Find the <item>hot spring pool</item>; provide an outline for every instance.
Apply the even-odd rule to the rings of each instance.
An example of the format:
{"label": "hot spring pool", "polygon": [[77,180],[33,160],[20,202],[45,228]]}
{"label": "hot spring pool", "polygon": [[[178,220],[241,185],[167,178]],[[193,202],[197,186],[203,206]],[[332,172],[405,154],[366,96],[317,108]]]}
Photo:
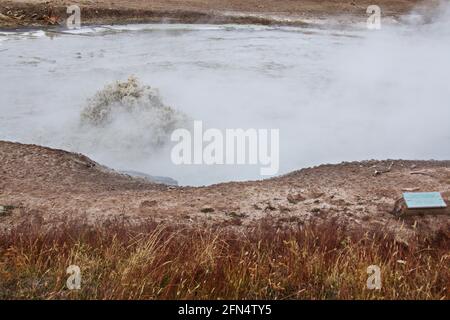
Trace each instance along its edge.
{"label": "hot spring pool", "polygon": [[130,170],[175,178],[181,185],[200,185],[235,180],[261,179],[259,166],[195,165],[174,165],[170,158],[170,145],[156,148],[146,140],[151,138],[142,120],[118,122],[115,128],[90,130],[79,126],[80,114],[88,99],[108,84],[134,75],[142,84],[157,88],[164,103],[185,114],[192,120],[202,120],[205,127],[221,129],[232,128],[280,129],[280,175],[307,166],[351,160],[398,158],[419,159],[450,159],[450,26],[446,20],[427,25],[386,27],[379,31],[356,30],[329,30],[251,26],[161,25],[108,26],[69,31],[0,32],[0,139],[44,145],[82,153],[103,164],[119,170]]}

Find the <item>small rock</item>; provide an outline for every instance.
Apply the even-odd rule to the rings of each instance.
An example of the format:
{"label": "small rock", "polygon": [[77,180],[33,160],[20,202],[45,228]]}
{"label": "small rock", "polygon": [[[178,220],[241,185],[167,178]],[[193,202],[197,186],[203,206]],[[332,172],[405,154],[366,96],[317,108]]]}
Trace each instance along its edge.
{"label": "small rock", "polygon": [[214,208],[213,208],[209,206],[207,206],[203,207],[200,211],[203,213],[210,213],[214,212]]}
{"label": "small rock", "polygon": [[270,210],[270,211],[274,211],[277,209],[269,202],[268,202],[266,207],[265,210],[265,211]]}
{"label": "small rock", "polygon": [[320,213],[321,211],[321,209],[319,208],[312,208],[311,211],[313,213]]}
{"label": "small rock", "polygon": [[307,198],[303,197],[300,193],[296,194],[289,194],[287,197],[288,202],[294,204],[296,204],[305,200]]}
{"label": "small rock", "polygon": [[6,205],[0,205],[0,216],[6,216],[11,214],[13,209],[15,209],[15,207],[14,206]]}
{"label": "small rock", "polygon": [[236,219],[244,218],[248,216],[244,213],[237,213],[233,211],[225,214]]}
{"label": "small rock", "polygon": [[253,208],[257,210],[261,210],[263,209],[259,206],[257,205],[259,204],[255,204],[254,203]]}
{"label": "small rock", "polygon": [[140,207],[143,208],[153,207],[157,205],[157,201],[155,200],[146,200],[142,202],[141,201]]}
{"label": "small rock", "polygon": [[315,199],[323,197],[325,194],[324,192],[316,191],[312,191],[309,193],[309,197]]}
{"label": "small rock", "polygon": [[280,205],[279,208],[280,212],[283,213],[289,212],[292,210],[287,207]]}

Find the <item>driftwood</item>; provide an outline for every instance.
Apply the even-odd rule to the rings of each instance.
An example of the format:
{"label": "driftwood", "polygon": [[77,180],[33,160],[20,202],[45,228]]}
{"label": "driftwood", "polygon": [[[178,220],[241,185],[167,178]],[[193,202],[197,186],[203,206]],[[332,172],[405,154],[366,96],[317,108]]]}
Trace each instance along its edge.
{"label": "driftwood", "polygon": [[419,191],[420,189],[419,187],[415,187],[413,188],[403,188],[402,191],[409,192]]}
{"label": "driftwood", "polygon": [[375,170],[374,175],[375,176],[385,173],[386,173],[390,172],[393,166],[394,162],[391,162],[388,168],[384,169]]}
{"label": "driftwood", "polygon": [[409,173],[412,175],[424,175],[432,177],[434,177],[431,173],[424,171],[413,171]]}

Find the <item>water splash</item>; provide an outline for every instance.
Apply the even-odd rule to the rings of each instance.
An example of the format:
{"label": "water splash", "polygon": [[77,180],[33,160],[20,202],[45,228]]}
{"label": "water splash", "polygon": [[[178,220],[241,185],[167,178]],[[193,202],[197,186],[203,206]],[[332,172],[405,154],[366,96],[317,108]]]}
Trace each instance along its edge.
{"label": "water splash", "polygon": [[[118,81],[105,87],[88,100],[88,105],[82,110],[80,118],[80,123],[83,130],[94,130],[94,138],[97,144],[103,144],[108,142],[105,137],[112,136],[117,137],[122,136],[121,142],[126,144],[135,145],[137,141],[141,141],[142,145],[147,144],[153,147],[161,147],[166,144],[172,131],[178,128],[187,126],[187,116],[171,107],[164,104],[158,90],[147,85],[142,85],[136,77],[130,76],[127,81],[122,82]],[[139,132],[136,136],[130,128],[139,128]],[[123,126],[124,122],[128,123],[128,126]]]}

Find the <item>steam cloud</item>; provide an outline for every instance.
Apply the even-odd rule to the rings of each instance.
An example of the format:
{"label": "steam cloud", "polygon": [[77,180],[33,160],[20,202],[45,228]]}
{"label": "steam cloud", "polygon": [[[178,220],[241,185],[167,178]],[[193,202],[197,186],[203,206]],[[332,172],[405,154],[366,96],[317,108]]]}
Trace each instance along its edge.
{"label": "steam cloud", "polygon": [[[381,30],[325,30],[244,26],[134,26],[132,31],[97,33],[73,34],[50,38],[40,34],[22,39],[17,35],[2,40],[0,85],[3,89],[0,98],[0,139],[40,144],[81,152],[106,165],[123,170],[133,170],[177,179],[181,184],[205,184],[233,180],[260,179],[259,167],[201,166],[175,166],[170,163],[170,144],[165,143],[167,134],[173,127],[186,125],[187,118],[203,121],[206,128],[251,128],[280,129],[280,174],[304,167],[324,163],[375,158],[450,159],[450,23],[450,4],[446,0],[431,17],[425,17],[418,11],[404,17],[399,25],[383,23]],[[108,83],[127,78],[131,74],[136,74],[142,84],[135,79],[104,87]],[[363,24],[366,19],[365,11],[360,17]],[[93,97],[86,109],[85,100]],[[161,95],[155,92],[153,87],[160,88]],[[176,106],[178,112],[165,106]],[[80,111],[84,110],[80,126]]]}
{"label": "steam cloud", "polygon": [[[187,116],[176,110],[164,104],[158,90],[152,88],[146,85],[141,85],[136,77],[132,76],[125,82],[118,82],[108,85],[103,89],[96,93],[94,97],[90,99],[88,105],[81,111],[81,123],[85,130],[91,130],[92,139],[97,139],[97,143],[104,146],[105,141],[102,141],[101,137],[106,136],[110,136],[113,132],[121,137],[122,142],[127,137],[127,142],[133,145],[139,144],[156,148],[164,146],[169,140],[170,135],[174,130],[188,125],[187,120]],[[139,131],[136,136],[129,136],[130,127],[138,127]]]}

